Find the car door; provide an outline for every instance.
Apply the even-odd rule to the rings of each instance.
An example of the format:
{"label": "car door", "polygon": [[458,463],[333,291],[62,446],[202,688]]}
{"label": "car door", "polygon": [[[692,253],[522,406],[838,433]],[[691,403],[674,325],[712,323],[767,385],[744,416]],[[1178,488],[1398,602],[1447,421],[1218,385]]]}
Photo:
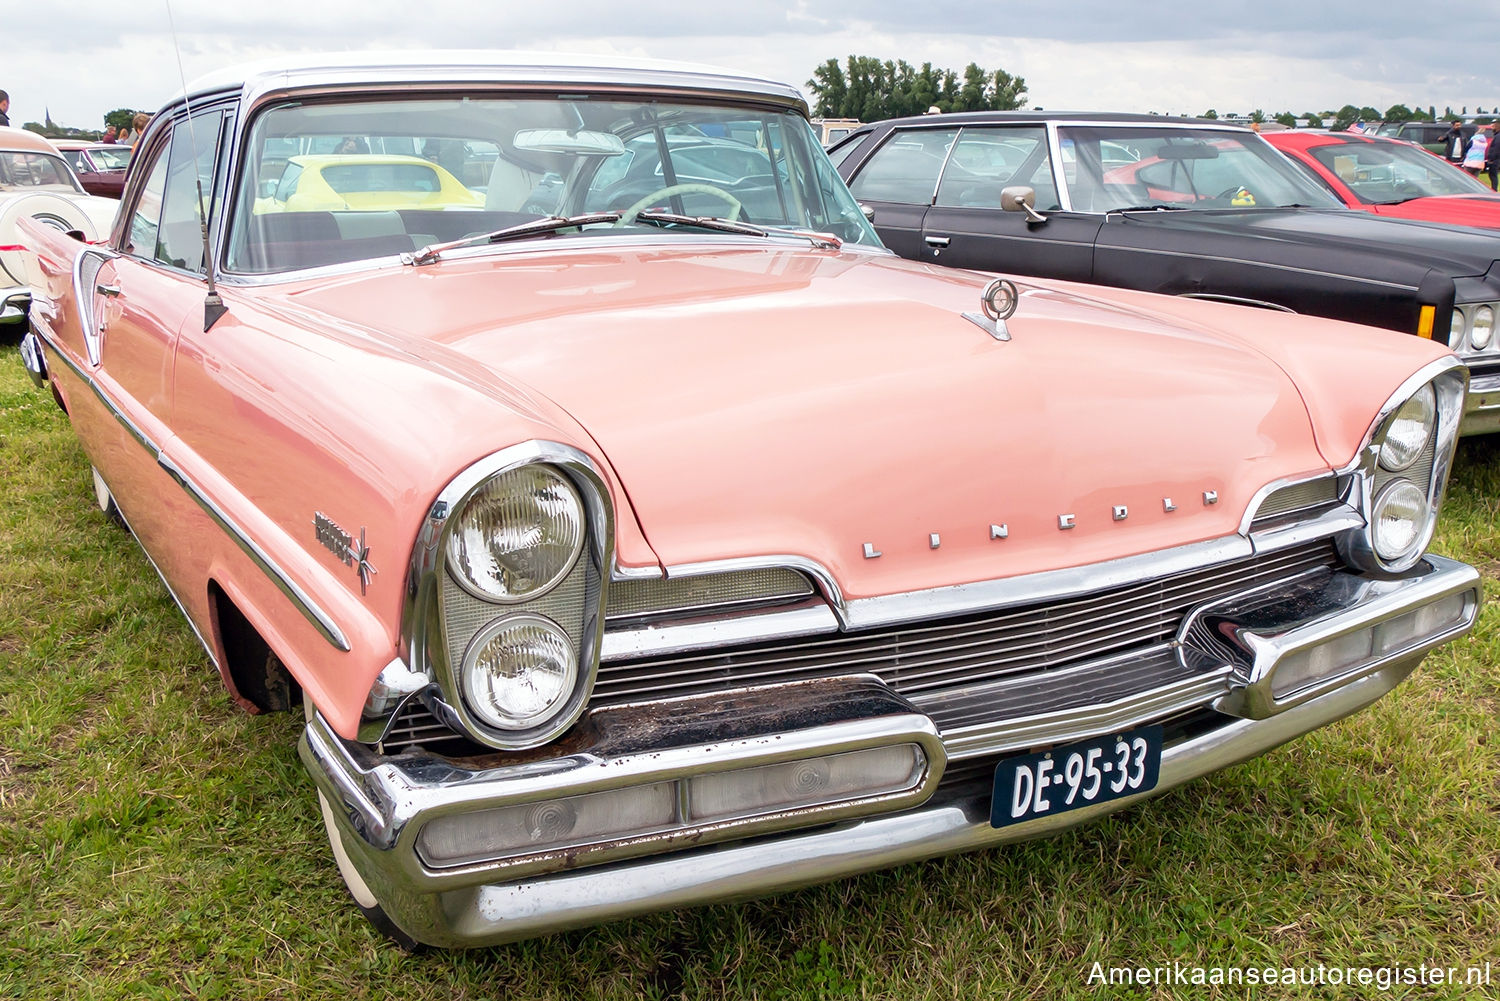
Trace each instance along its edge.
{"label": "car door", "polygon": [[[924,214],[919,259],[950,266],[1050,278],[1086,281],[1091,277],[1094,241],[1103,220],[1102,214],[1062,210],[1058,179],[1044,124],[965,127],[954,144],[942,172],[933,206]],[[1040,223],[1017,211],[1001,209],[1001,190],[1013,186],[1031,187],[1035,194],[1035,207],[1046,219]]]}
{"label": "car door", "polygon": [[195,163],[218,147],[221,111],[195,117],[192,130],[182,121],[143,152],[142,178],[125,210],[113,253],[96,255],[97,273],[79,291],[88,301],[97,325],[96,340],[101,369],[97,380],[138,434],[138,446],[95,457],[96,464],[127,521],[148,552],[158,554],[167,548],[156,543],[170,533],[186,495],[166,481],[158,460],[173,435],[176,352],[182,328],[202,321],[205,289],[199,273],[203,259],[202,238],[194,206],[198,200]]}
{"label": "car door", "polygon": [[957,127],[915,128],[893,130],[877,150],[869,156],[850,180],[851,191],[861,204],[873,210],[872,223],[885,246],[900,256],[916,260],[931,259],[931,254],[924,255],[923,220],[934,199],[948,150],[960,131]]}

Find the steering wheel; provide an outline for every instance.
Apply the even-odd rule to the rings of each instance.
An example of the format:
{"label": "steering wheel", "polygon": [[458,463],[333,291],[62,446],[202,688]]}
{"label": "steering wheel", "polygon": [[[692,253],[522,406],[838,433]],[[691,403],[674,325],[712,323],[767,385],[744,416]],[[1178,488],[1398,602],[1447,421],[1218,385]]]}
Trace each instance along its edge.
{"label": "steering wheel", "polygon": [[743,204],[728,192],[716,186],[703,183],[678,183],[663,187],[638,200],[622,211],[620,219],[614,223],[614,227],[622,227],[635,220],[641,211],[663,197],[679,194],[706,194],[723,200],[731,206],[731,212],[727,218],[731,221],[738,221]]}

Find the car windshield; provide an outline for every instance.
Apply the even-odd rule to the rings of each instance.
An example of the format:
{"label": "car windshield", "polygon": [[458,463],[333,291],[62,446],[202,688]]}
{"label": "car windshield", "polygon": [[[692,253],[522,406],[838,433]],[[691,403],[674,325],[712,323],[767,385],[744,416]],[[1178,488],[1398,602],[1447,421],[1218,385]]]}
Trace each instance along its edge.
{"label": "car windshield", "polygon": [[[532,240],[653,233],[654,238],[743,239],[745,235],[681,223],[663,223],[667,215],[748,222],[775,237],[780,229],[831,233],[847,243],[878,245],[878,239],[825,156],[807,121],[795,113],[766,108],[571,94],[552,98],[477,97],[308,102],[271,106],[251,123],[228,242],[227,268],[238,273],[265,274],[387,256],[558,216],[623,212],[620,222],[537,229]],[[646,209],[661,209],[657,219],[637,219]]]}
{"label": "car windshield", "polygon": [[56,191],[77,192],[82,190],[74,179],[72,172],[60,157],[42,153],[23,151],[0,151],[0,191]]}
{"label": "car windshield", "polygon": [[1319,163],[1336,176],[1365,204],[1393,204],[1421,197],[1461,194],[1494,194],[1490,188],[1467,173],[1419,147],[1396,142],[1342,142],[1310,148],[1309,152]]}
{"label": "car windshield", "polygon": [[131,155],[131,147],[123,146],[108,146],[90,147],[88,151],[89,155],[97,169],[104,170],[124,169],[128,167]]}
{"label": "car windshield", "polygon": [[1064,179],[1075,211],[1102,212],[1159,206],[1188,209],[1262,209],[1295,206],[1334,207],[1339,204],[1253,133],[1188,127],[1138,126],[1060,127]]}

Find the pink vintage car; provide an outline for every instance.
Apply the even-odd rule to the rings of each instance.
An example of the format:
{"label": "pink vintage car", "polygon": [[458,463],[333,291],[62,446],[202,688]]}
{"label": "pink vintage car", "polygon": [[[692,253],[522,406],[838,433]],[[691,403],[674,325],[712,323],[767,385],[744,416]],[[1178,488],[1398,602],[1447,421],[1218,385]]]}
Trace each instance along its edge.
{"label": "pink vintage car", "polygon": [[[1467,372],[1445,347],[1329,321],[1223,304],[926,267],[888,254],[820,149],[797,91],[768,81],[675,65],[449,53],[382,64],[357,54],[229,73],[200,83],[153,118],[107,246],[32,227],[34,303],[25,364],[67,411],[89,455],[100,505],[128,523],[192,624],[231,693],[249,709],[307,711],[301,755],[317,787],[338,868],[362,911],[400,942],[491,944],[667,907],[773,892],[889,864],[1048,834],[1162,792],[1358,710],[1397,686],[1431,648],[1471,628],[1481,592],[1473,569],[1426,553],[1458,436]],[[480,204],[292,210],[268,205],[309,150],[366,149],[321,171],[333,191],[413,184],[420,162],[374,165],[374,153],[440,163]]]}

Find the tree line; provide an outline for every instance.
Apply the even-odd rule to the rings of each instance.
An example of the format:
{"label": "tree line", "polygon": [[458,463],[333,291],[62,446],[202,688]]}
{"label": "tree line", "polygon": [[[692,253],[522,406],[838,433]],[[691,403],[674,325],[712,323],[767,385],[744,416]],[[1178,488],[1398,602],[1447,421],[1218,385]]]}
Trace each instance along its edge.
{"label": "tree line", "polygon": [[916,68],[903,60],[891,61],[865,56],[848,56],[844,66],[832,57],[816,68],[806,86],[814,96],[813,116],[823,118],[848,118],[867,122],[924,113],[934,106],[943,111],[1015,110],[1027,104],[1025,79],[999,69],[989,72],[971,61],[962,72],[934,67],[929,61]]}

